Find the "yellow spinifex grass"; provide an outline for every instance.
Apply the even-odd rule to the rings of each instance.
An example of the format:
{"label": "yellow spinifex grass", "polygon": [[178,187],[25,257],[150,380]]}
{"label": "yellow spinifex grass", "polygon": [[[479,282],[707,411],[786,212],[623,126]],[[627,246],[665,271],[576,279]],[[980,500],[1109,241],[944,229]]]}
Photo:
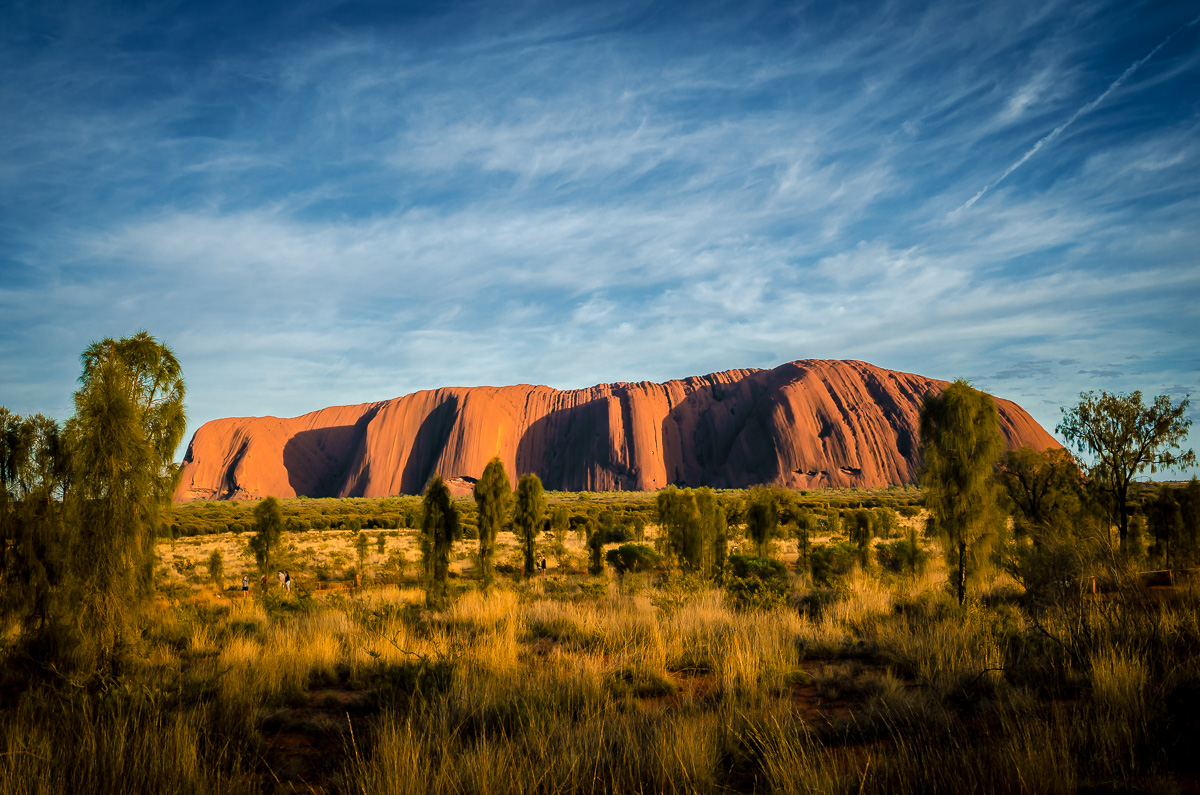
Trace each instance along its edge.
{"label": "yellow spinifex grass", "polygon": [[[717,582],[686,578],[543,576],[526,580],[501,577],[486,591],[464,578],[451,578],[452,597],[443,610],[429,610],[419,581],[360,591],[227,594],[218,600],[201,576],[178,574],[205,557],[182,541],[159,552],[181,583],[144,622],[138,655],[104,693],[76,698],[8,686],[14,702],[0,706],[0,792],[106,791],[223,792],[286,790],[311,785],[339,792],[457,793],[1000,792],[1070,792],[1086,787],[1169,789],[1156,733],[1176,719],[1167,696],[1200,684],[1200,661],[1189,651],[1200,647],[1200,611],[1194,596],[1173,606],[1084,601],[1025,610],[1006,577],[980,578],[977,598],[960,607],[948,592],[941,557],[917,576],[855,570],[829,587],[819,607],[808,575],[791,572],[791,602],[774,610],[740,610]],[[325,764],[319,780],[291,778],[272,767],[280,728],[316,712],[307,737]],[[350,540],[332,535],[304,540],[304,548],[327,560],[345,551]],[[203,552],[221,543],[231,573],[244,562],[232,537],[206,540]],[[298,567],[292,575],[302,586],[311,576]]]}
{"label": "yellow spinifex grass", "polygon": [[1102,648],[1092,656],[1090,678],[1093,701],[1102,708],[1124,717],[1138,715],[1144,708],[1145,691],[1149,678],[1146,666],[1139,653],[1132,650],[1125,651],[1112,648]]}

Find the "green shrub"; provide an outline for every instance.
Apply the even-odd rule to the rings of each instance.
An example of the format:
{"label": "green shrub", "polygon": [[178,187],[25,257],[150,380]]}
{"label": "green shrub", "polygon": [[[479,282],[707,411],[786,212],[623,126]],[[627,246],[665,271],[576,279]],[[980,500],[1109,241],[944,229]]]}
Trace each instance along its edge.
{"label": "green shrub", "polygon": [[209,557],[208,566],[209,576],[214,586],[219,590],[223,588],[223,583],[225,572],[223,556],[219,550],[214,550]]}
{"label": "green shrub", "polygon": [[588,574],[591,576],[599,576],[603,571],[603,549],[606,539],[604,530],[595,530],[587,537],[586,544],[588,551]]}
{"label": "green shrub", "polygon": [[1035,544],[1029,539],[1013,540],[1008,549],[1008,571],[1026,590],[1031,596],[1042,596],[1061,589],[1065,582],[1077,582],[1084,578],[1088,561],[1081,549],[1082,543],[1070,533],[1045,528],[1040,534],[1040,543]]}
{"label": "green shrub", "polygon": [[830,544],[814,546],[810,555],[812,576],[814,584],[821,585],[828,585],[836,579],[844,576],[851,571],[858,559],[858,546],[848,542],[838,542]]}
{"label": "green shrub", "polygon": [[404,707],[416,701],[425,700],[443,694],[449,689],[454,673],[453,661],[445,659],[433,659],[417,654],[416,659],[383,667],[375,677],[373,695],[375,703],[383,707]]}
{"label": "green shrub", "polygon": [[879,565],[886,571],[893,573],[920,573],[924,571],[929,561],[929,553],[923,549],[916,540],[914,531],[910,537],[876,545],[876,555]]}
{"label": "green shrub", "polygon": [[810,620],[816,621],[820,620],[825,609],[832,604],[846,601],[849,596],[849,590],[842,582],[833,587],[815,588],[798,599],[795,604],[799,611],[808,616]]}
{"label": "green shrub", "polygon": [[608,684],[613,694],[619,697],[627,695],[642,698],[650,698],[673,695],[677,690],[677,685],[668,677],[643,666],[630,666],[611,673],[608,678]]}
{"label": "green shrub", "polygon": [[607,583],[601,579],[581,581],[578,585],[581,597],[590,601],[596,601],[603,597],[607,592]]}
{"label": "green shrub", "polygon": [[607,552],[605,561],[619,574],[644,572],[653,569],[663,558],[651,547],[641,544],[627,544]]}
{"label": "green shrub", "polygon": [[769,609],[786,605],[789,585],[786,568],[782,562],[772,559],[746,555],[729,555],[723,571],[723,583],[727,596],[734,606],[740,609]]}

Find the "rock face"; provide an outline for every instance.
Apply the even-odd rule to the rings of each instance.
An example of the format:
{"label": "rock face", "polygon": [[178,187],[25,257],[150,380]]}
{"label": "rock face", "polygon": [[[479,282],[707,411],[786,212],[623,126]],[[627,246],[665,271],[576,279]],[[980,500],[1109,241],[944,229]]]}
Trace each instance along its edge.
{"label": "rock face", "polygon": [[[501,458],[514,483],[520,474],[536,471],[548,490],[653,490],[672,483],[692,486],[739,487],[768,482],[788,487],[874,487],[915,482],[917,474],[918,418],[921,396],[948,383],[853,361],[801,360],[767,370],[733,370],[664,383],[614,383],[565,392],[542,386],[443,388],[370,404],[327,408],[295,418],[231,418],[208,422],[195,433],[186,454],[176,500],[309,496],[370,497],[420,493],[433,473],[471,483],[494,455]],[[1001,430],[1010,448],[1026,445],[1040,449],[1061,446],[1017,404],[997,398]]]}

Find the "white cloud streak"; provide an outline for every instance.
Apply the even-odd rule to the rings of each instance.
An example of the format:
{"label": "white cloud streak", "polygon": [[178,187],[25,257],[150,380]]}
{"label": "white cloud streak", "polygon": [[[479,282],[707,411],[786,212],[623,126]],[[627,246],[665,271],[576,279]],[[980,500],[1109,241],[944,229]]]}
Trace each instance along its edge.
{"label": "white cloud streak", "polygon": [[969,209],[985,195],[988,191],[997,186],[1024,164],[1046,145],[1050,144],[1081,117],[1092,111],[1102,103],[1142,66],[1152,58],[1177,35],[1184,30],[1192,27],[1200,21],[1199,16],[1171,33],[1142,58],[1134,62],[1097,97],[1077,109],[1068,119],[1042,138],[1020,158],[1009,166],[997,179],[983,188],[959,207],[958,211]]}
{"label": "white cloud streak", "polygon": [[[78,352],[92,339],[147,328],[174,345],[188,373],[193,422],[236,414],[296,414],[326,405],[373,400],[446,384],[536,382],[575,388],[609,380],[660,379],[806,357],[856,358],[939,377],[972,376],[1014,399],[1068,401],[1116,356],[1163,350],[1141,375],[1114,376],[1114,386],[1185,385],[1196,376],[1174,364],[1190,346],[1196,320],[1200,151],[1193,144],[1196,123],[1180,111],[1098,145],[1071,135],[1078,165],[1044,189],[1009,189],[951,220],[954,198],[999,169],[980,142],[1016,139],[1073,107],[1068,126],[1119,86],[1080,106],[1083,65],[1097,59],[1093,29],[1062,24],[1077,9],[1043,2],[996,9],[941,2],[917,13],[890,5],[829,21],[815,5],[744,40],[716,21],[688,36],[622,27],[623,9],[480,20],[439,41],[340,31],[217,58],[189,71],[164,59],[101,67],[71,90],[52,89],[71,59],[0,60],[0,104],[27,111],[0,121],[0,240],[8,243],[0,263],[0,393],[26,411],[70,393]],[[88,98],[156,67],[174,87],[153,101],[95,102]],[[1173,80],[1191,80],[1196,64],[1177,58]],[[1110,24],[1115,6],[1087,15],[1086,25]],[[38,380],[35,361],[53,362],[57,380]],[[1070,360],[1075,366],[1017,367],[1021,362]]]}

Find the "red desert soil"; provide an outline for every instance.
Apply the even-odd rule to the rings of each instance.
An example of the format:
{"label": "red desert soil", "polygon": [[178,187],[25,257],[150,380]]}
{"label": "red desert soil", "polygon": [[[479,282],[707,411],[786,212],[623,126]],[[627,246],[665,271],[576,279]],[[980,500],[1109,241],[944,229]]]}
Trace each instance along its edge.
{"label": "red desert soil", "polygon": [[[457,479],[464,492],[493,456],[500,456],[511,476],[535,471],[552,490],[654,490],[672,483],[736,488],[764,482],[789,487],[879,487],[916,481],[919,411],[921,396],[948,383],[855,361],[801,360],[767,370],[733,370],[663,383],[614,383],[578,390],[557,390],[542,386],[442,388],[369,404],[328,408],[293,418],[229,418],[208,422],[195,433],[187,451],[176,500],[310,496],[371,497],[419,493],[434,472]],[[997,398],[1002,432],[1009,447],[1045,448],[1061,446],[1017,404]]]}

